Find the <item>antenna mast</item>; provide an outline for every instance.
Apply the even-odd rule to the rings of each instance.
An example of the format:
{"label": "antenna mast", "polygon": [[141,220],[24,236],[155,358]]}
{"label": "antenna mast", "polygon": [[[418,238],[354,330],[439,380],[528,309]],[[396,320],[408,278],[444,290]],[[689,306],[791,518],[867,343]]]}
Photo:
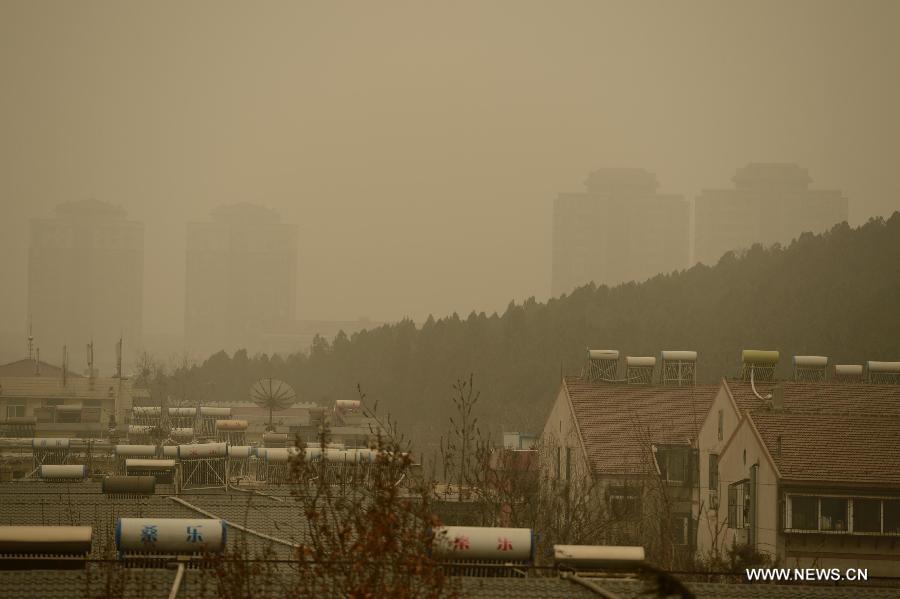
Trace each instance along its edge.
{"label": "antenna mast", "polygon": [[94,362],[93,339],[87,345],[87,359],[89,374],[89,376],[92,380],[94,377]]}
{"label": "antenna mast", "polygon": [[123,337],[120,332],[120,338],[116,345],[116,377],[122,379],[122,363],[123,341]]}
{"label": "antenna mast", "polygon": [[31,360],[33,359],[33,352],[34,348],[33,344],[34,338],[32,332],[32,317],[29,312],[28,325],[28,334],[27,339],[28,355],[28,359]]}

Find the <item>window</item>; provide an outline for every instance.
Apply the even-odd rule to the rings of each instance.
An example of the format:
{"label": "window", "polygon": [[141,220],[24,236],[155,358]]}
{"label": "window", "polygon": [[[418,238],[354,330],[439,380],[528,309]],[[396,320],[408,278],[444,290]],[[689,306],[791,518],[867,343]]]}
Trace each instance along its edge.
{"label": "window", "polygon": [[853,499],[853,528],[854,532],[868,532],[881,533],[881,500],[875,499]]}
{"label": "window", "polygon": [[749,480],[745,479],[734,483],[730,484],[728,490],[728,527],[734,529],[747,528],[750,524],[750,484]]}
{"label": "window", "polygon": [[83,401],[83,407],[103,407],[103,400],[97,399],[87,399]]}
{"label": "window", "polygon": [[565,473],[566,480],[571,480],[571,476],[572,474],[571,470],[572,464],[572,450],[570,447],[566,447]]}
{"label": "window", "polygon": [[798,530],[818,530],[818,498],[814,497],[791,497],[791,528]]}
{"label": "window", "polygon": [[848,531],[848,499],[844,498],[820,498],[820,529],[824,531]]}
{"label": "window", "polygon": [[720,442],[724,439],[724,414],[723,410],[718,410],[718,420],[717,437]]}
{"label": "window", "polygon": [[610,516],[614,519],[626,519],[640,515],[641,511],[641,497],[639,488],[626,486],[611,486],[608,490],[608,494],[607,499]]}
{"label": "window", "polygon": [[719,485],[718,474],[718,455],[710,453],[709,455],[708,470],[709,483],[708,485],[710,490],[717,490]]}
{"label": "window", "polygon": [[834,533],[883,534],[900,534],[900,499],[865,497],[852,498],[845,497],[791,496],[790,501],[790,516],[788,529],[798,531],[817,531]]}
{"label": "window", "polygon": [[25,416],[25,400],[10,400],[6,406],[6,418],[17,418]]}
{"label": "window", "polygon": [[883,509],[884,513],[883,518],[883,532],[886,533],[896,534],[900,533],[900,500],[883,500]]}
{"label": "window", "polygon": [[558,481],[561,477],[561,448],[557,446],[556,451],[556,477]]}
{"label": "window", "polygon": [[718,488],[719,484],[718,475],[718,454],[709,454],[708,467],[708,478],[709,500],[709,509],[718,509],[719,498],[718,497]]}
{"label": "window", "polygon": [[690,533],[689,529],[690,517],[685,515],[674,515],[671,520],[672,540],[674,545],[679,546],[687,546],[689,543]]}
{"label": "window", "polygon": [[690,455],[688,451],[682,448],[676,449],[659,449],[656,455],[657,463],[659,467],[661,478],[666,481],[678,483],[689,482],[690,478],[689,473]]}

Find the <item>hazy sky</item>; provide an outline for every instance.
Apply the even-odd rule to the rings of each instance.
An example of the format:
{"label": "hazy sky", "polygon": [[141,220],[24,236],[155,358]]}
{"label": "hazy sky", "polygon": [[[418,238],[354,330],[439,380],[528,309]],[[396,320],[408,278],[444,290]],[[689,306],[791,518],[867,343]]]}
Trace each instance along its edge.
{"label": "hazy sky", "polygon": [[27,310],[27,218],[49,214],[56,203],[93,197],[120,205],[145,224],[145,335],[180,335],[183,325],[185,221],[204,219],[217,204],[244,201],[266,204],[300,227],[298,316],[305,319],[346,319],[364,315],[377,320],[503,309],[509,300],[549,294],[550,206],[557,192],[579,190],[588,171],[599,166],[636,166],[657,172],[662,191],[694,196],[702,187],[728,186],[736,168],[750,161],[790,161],[808,167],[817,187],[841,188],[850,199],[853,223],[899,208],[900,2],[759,2],[448,1],[444,2],[52,2],[1,0],[0,5],[0,328],[4,345],[19,344]]}

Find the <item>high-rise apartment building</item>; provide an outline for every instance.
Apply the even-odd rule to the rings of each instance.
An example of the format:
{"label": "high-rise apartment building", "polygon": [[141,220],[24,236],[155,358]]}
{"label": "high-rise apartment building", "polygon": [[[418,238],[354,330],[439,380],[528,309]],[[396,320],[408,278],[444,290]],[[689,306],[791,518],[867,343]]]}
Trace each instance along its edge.
{"label": "high-rise apartment building", "polygon": [[143,291],[144,229],[143,223],[127,220],[124,209],[100,201],[86,200],[61,204],[56,209],[56,217],[33,219],[30,223],[28,301],[35,342],[49,361],[62,360],[62,345],[67,344],[74,365],[87,363],[78,356],[85,356],[85,346],[93,339],[98,364],[108,368],[115,364],[116,342],[123,336],[126,347],[136,348],[141,344]]}
{"label": "high-rise apartment building", "polygon": [[767,245],[778,243],[786,244],[804,232],[819,233],[848,218],[848,202],[840,190],[814,190],[809,188],[811,179],[806,169],[793,164],[753,163],[738,170],[733,179],[736,186],[732,189],[709,189],[702,192],[695,203],[695,260],[707,264],[716,264],[723,254],[731,250],[744,249],[756,243]]}
{"label": "high-rise apartment building", "polygon": [[191,351],[205,354],[216,351],[258,347],[262,332],[293,325],[296,309],[297,234],[296,225],[281,223],[278,214],[263,207],[243,203],[219,208],[213,211],[211,222],[188,224],[185,332],[187,346]]}
{"label": "high-rise apartment building", "polygon": [[689,260],[689,205],[680,196],[657,193],[658,183],[655,175],[642,169],[616,169],[606,168],[591,173],[585,182],[586,193],[561,193],[554,203],[553,227],[552,292],[554,296],[571,292],[574,288],[589,283],[613,285],[628,281],[640,281],[661,273],[686,268]]}

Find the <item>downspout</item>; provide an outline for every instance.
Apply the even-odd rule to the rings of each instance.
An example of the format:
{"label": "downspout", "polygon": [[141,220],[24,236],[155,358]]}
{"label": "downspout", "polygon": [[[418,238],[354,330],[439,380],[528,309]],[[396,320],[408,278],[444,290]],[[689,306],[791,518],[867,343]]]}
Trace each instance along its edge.
{"label": "downspout", "polygon": [[756,551],[757,537],[757,513],[758,515],[757,503],[758,475],[759,463],[757,462],[751,466],[750,471],[750,525],[748,533],[748,543],[753,550]]}

